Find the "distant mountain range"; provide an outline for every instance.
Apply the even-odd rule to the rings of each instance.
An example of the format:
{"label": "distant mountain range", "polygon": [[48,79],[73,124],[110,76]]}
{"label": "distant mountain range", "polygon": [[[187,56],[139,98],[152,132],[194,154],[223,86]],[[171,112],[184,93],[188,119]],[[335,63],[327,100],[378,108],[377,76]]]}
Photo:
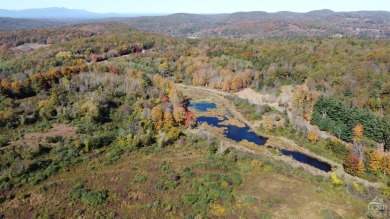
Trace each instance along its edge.
{"label": "distant mountain range", "polygon": [[240,12],[229,14],[203,15],[181,13],[164,16],[149,17],[119,18],[116,20],[126,23],[132,28],[178,37],[202,38],[219,37],[257,39],[264,38],[313,37],[348,37],[371,38],[390,38],[390,12],[381,11],[336,12],[329,10],[318,10],[305,13],[298,13],[285,11],[273,13],[269,13],[260,11],[246,12]]}
{"label": "distant mountain range", "polygon": [[31,9],[19,10],[8,10],[0,9],[0,17],[17,18],[21,18],[44,19],[97,19],[101,18],[120,17],[136,17],[140,16],[159,15],[163,14],[129,13],[97,13],[79,9],[71,9],[55,7],[50,8]]}
{"label": "distant mountain range", "polygon": [[318,10],[305,13],[299,13],[284,11],[273,13],[259,11],[247,12],[240,12],[228,14],[193,14],[181,13],[166,15],[140,14],[95,13],[82,10],[77,10],[62,8],[47,8],[43,9],[34,9],[15,11],[0,10],[0,31],[5,31],[21,29],[27,29],[62,26],[78,23],[87,23],[105,21],[115,21],[127,24],[131,28],[177,37],[200,38],[209,38],[218,37],[251,39],[274,38],[305,37],[350,37],[384,39],[390,39],[390,12],[379,11],[336,12],[329,10]]}

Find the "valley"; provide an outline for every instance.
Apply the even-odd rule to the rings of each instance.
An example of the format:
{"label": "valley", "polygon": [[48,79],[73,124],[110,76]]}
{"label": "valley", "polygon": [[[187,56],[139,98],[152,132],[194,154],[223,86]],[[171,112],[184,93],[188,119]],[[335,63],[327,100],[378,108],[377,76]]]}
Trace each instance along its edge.
{"label": "valley", "polygon": [[169,15],[136,17],[120,17],[66,22],[29,19],[0,18],[0,137],[0,218],[264,218],[387,218],[387,212],[367,210],[374,199],[382,206],[390,205],[390,65],[389,12],[372,11],[338,12],[320,10],[305,13],[283,12],[242,12],[226,14],[196,14],[178,13]]}

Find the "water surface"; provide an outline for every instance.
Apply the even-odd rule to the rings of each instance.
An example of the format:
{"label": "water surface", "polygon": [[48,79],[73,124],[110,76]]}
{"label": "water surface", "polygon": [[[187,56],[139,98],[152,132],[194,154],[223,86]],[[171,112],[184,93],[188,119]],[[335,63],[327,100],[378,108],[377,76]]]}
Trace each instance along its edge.
{"label": "water surface", "polygon": [[267,139],[258,135],[250,130],[250,127],[246,125],[245,127],[239,127],[232,125],[227,125],[219,124],[222,122],[228,119],[225,117],[221,120],[216,117],[211,117],[201,116],[196,119],[197,124],[198,123],[205,122],[210,125],[214,126],[218,128],[226,128],[224,135],[228,138],[237,142],[239,142],[243,140],[246,140],[253,143],[257,145],[264,145]]}
{"label": "water surface", "polygon": [[331,171],[331,167],[328,163],[324,162],[321,161],[317,159],[304,154],[296,151],[292,151],[284,149],[281,150],[281,151],[283,155],[290,156],[292,156],[292,158],[302,163],[304,163],[321,170],[326,172],[330,172]]}
{"label": "water surface", "polygon": [[188,106],[198,112],[205,112],[209,110],[210,109],[215,109],[216,107],[217,106],[213,103],[209,102],[205,102],[201,101],[203,102],[191,102]]}

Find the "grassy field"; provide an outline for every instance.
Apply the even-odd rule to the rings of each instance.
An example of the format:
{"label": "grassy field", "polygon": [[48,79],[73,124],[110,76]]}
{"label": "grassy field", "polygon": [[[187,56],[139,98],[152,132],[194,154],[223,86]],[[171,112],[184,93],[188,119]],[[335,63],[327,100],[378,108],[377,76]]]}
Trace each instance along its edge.
{"label": "grassy field", "polygon": [[[115,164],[104,164],[112,149],[100,154],[89,154],[91,161],[86,161],[71,168],[34,186],[25,186],[17,189],[17,197],[2,204],[0,209],[7,218],[116,218],[192,218],[199,214],[204,217],[249,218],[308,218],[327,218],[326,213],[347,218],[358,218],[364,216],[366,203],[356,200],[346,193],[344,189],[334,189],[328,180],[311,176],[301,170],[289,171],[287,166],[257,155],[251,155],[233,151],[218,154],[208,146],[207,141],[192,135],[180,140],[175,144],[162,149],[153,147],[126,153]],[[73,194],[80,188],[94,194],[104,190],[107,195],[100,203],[98,197],[91,199],[87,195],[79,197]]]}
{"label": "grassy field", "polygon": [[[327,176],[314,176],[302,168],[294,168],[288,164],[261,153],[249,153],[228,149],[220,154],[219,146],[223,136],[215,133],[206,137],[196,133],[202,133],[196,129],[186,132],[177,140],[163,147],[154,144],[139,149],[115,144],[82,153],[77,162],[61,168],[57,173],[35,183],[29,183],[14,187],[8,194],[2,194],[1,212],[5,218],[219,218],[364,218],[366,213],[367,199],[358,199],[346,190],[344,186],[336,187]],[[202,113],[210,116],[230,114],[232,118],[242,120],[229,102],[221,97],[202,92],[189,94],[193,100],[206,99],[216,103],[218,108],[213,112]],[[26,134],[24,140],[32,142],[57,130],[69,130],[69,136],[75,135],[70,126],[57,124],[45,132]],[[58,149],[71,154],[73,144],[67,144]],[[54,159],[53,154],[49,153],[42,158]],[[242,143],[236,143],[239,149],[246,146]],[[14,182],[10,174],[9,181]],[[209,133],[214,133],[210,127]]]}

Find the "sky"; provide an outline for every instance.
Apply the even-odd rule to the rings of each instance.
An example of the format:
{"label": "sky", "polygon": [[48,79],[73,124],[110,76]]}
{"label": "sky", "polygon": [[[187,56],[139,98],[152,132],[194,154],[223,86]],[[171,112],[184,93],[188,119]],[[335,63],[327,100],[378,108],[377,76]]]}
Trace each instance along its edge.
{"label": "sky", "polygon": [[72,9],[83,9],[94,12],[106,13],[110,12],[125,13],[177,13],[181,12],[206,14],[217,13],[229,13],[241,11],[262,11],[273,12],[282,11],[305,12],[322,9],[330,9],[334,11],[382,10],[386,11],[390,11],[390,0],[0,0],[0,9],[7,9],[16,10],[34,8],[59,7],[64,7]]}

